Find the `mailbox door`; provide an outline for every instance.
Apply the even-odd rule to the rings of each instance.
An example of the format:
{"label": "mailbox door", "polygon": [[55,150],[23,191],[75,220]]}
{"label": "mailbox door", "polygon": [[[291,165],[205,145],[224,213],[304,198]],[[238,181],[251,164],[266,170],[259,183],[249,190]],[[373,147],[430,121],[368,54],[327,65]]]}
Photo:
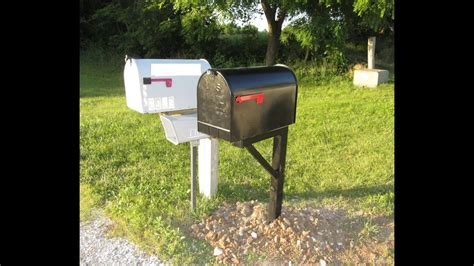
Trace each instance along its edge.
{"label": "mailbox door", "polygon": [[262,134],[277,129],[287,126],[294,123],[294,111],[296,100],[295,85],[286,84],[281,86],[269,87],[262,89],[252,89],[236,92],[233,97],[232,120],[232,133],[234,141],[242,140]]}
{"label": "mailbox door", "polygon": [[197,116],[198,122],[198,129],[199,131],[210,135],[217,138],[221,138],[230,141],[231,123],[231,94],[226,81],[217,71],[209,70],[208,72],[202,75],[199,81],[197,94],[198,96],[198,112]]}
{"label": "mailbox door", "polygon": [[126,61],[124,69],[124,74],[123,72],[125,87],[126,103],[129,108],[141,113],[145,113],[144,104],[143,105],[142,84],[141,78],[136,61],[137,60],[130,59]]}

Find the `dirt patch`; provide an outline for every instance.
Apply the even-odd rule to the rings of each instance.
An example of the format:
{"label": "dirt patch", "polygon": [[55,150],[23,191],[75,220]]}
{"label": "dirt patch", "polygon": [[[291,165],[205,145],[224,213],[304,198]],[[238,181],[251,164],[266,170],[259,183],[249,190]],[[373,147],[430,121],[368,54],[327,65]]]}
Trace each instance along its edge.
{"label": "dirt patch", "polygon": [[236,204],[224,204],[211,215],[206,217],[199,223],[191,226],[191,236],[207,241],[213,248],[217,263],[260,263],[282,264],[290,262],[295,263],[339,263],[343,262],[393,264],[393,221],[389,219],[368,219],[362,215],[350,217],[344,209],[308,207],[298,208],[283,205],[282,215],[272,223],[267,223],[266,206],[256,201],[250,201]]}

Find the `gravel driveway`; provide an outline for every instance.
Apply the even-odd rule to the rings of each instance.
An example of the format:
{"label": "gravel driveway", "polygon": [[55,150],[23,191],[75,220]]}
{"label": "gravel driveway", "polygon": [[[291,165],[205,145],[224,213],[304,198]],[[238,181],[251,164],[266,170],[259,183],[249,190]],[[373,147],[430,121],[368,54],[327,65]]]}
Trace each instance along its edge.
{"label": "gravel driveway", "polygon": [[90,221],[80,223],[80,265],[166,265],[155,256],[150,256],[139,250],[137,246],[125,239],[117,237],[111,238],[107,238],[105,232],[108,225],[112,224],[111,220],[97,212]]}

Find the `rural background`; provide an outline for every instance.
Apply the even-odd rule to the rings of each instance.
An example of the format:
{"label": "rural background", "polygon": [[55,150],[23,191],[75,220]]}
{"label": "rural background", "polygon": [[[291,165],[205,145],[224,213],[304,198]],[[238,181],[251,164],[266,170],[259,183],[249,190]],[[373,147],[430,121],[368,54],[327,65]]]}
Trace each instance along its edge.
{"label": "rural background", "polygon": [[[80,0],[80,202],[81,227],[96,222],[97,216],[109,218],[105,231],[108,238],[120,237],[131,242],[148,255],[155,255],[160,261],[176,264],[239,263],[374,263],[393,264],[394,154],[394,0],[248,1],[154,1],[132,0]],[[166,58],[207,59],[214,68],[270,65],[276,63],[286,64],[297,74],[298,90],[296,123],[289,128],[289,133],[282,217],[271,226],[264,226],[261,220],[268,199],[269,175],[244,149],[238,149],[223,141],[219,144],[219,182],[217,195],[213,199],[198,198],[197,210],[191,211],[189,205],[189,145],[172,145],[166,140],[158,115],[143,115],[126,108],[123,75],[125,54],[143,58]],[[375,68],[390,70],[389,82],[373,89],[352,86],[353,69],[365,68],[367,62],[367,37],[376,36]],[[271,153],[271,139],[255,145],[268,158]],[[223,253],[215,256],[216,247]]]}

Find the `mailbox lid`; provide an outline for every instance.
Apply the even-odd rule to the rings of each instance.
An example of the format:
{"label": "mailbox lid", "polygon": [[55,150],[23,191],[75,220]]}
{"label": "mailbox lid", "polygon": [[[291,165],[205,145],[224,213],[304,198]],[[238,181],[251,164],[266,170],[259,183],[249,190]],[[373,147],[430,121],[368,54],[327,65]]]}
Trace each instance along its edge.
{"label": "mailbox lid", "polygon": [[230,141],[231,111],[231,93],[227,84],[223,76],[213,69],[210,69],[202,75],[198,83],[197,94],[197,109],[198,131],[209,134],[217,138],[223,138]]}
{"label": "mailbox lid", "polygon": [[273,88],[280,87],[283,85],[297,85],[297,80],[295,75],[291,69],[285,65],[281,64],[270,66],[261,66],[257,67],[235,68],[211,69],[216,71],[223,76],[232,93],[237,94],[242,91],[267,88]]}
{"label": "mailbox lid", "polygon": [[127,59],[124,69],[124,77],[127,105],[128,107],[141,113],[153,113],[175,111],[190,109],[197,108],[195,92],[199,78],[203,72],[210,68],[209,63],[203,59],[196,60],[186,59],[131,59]]}

